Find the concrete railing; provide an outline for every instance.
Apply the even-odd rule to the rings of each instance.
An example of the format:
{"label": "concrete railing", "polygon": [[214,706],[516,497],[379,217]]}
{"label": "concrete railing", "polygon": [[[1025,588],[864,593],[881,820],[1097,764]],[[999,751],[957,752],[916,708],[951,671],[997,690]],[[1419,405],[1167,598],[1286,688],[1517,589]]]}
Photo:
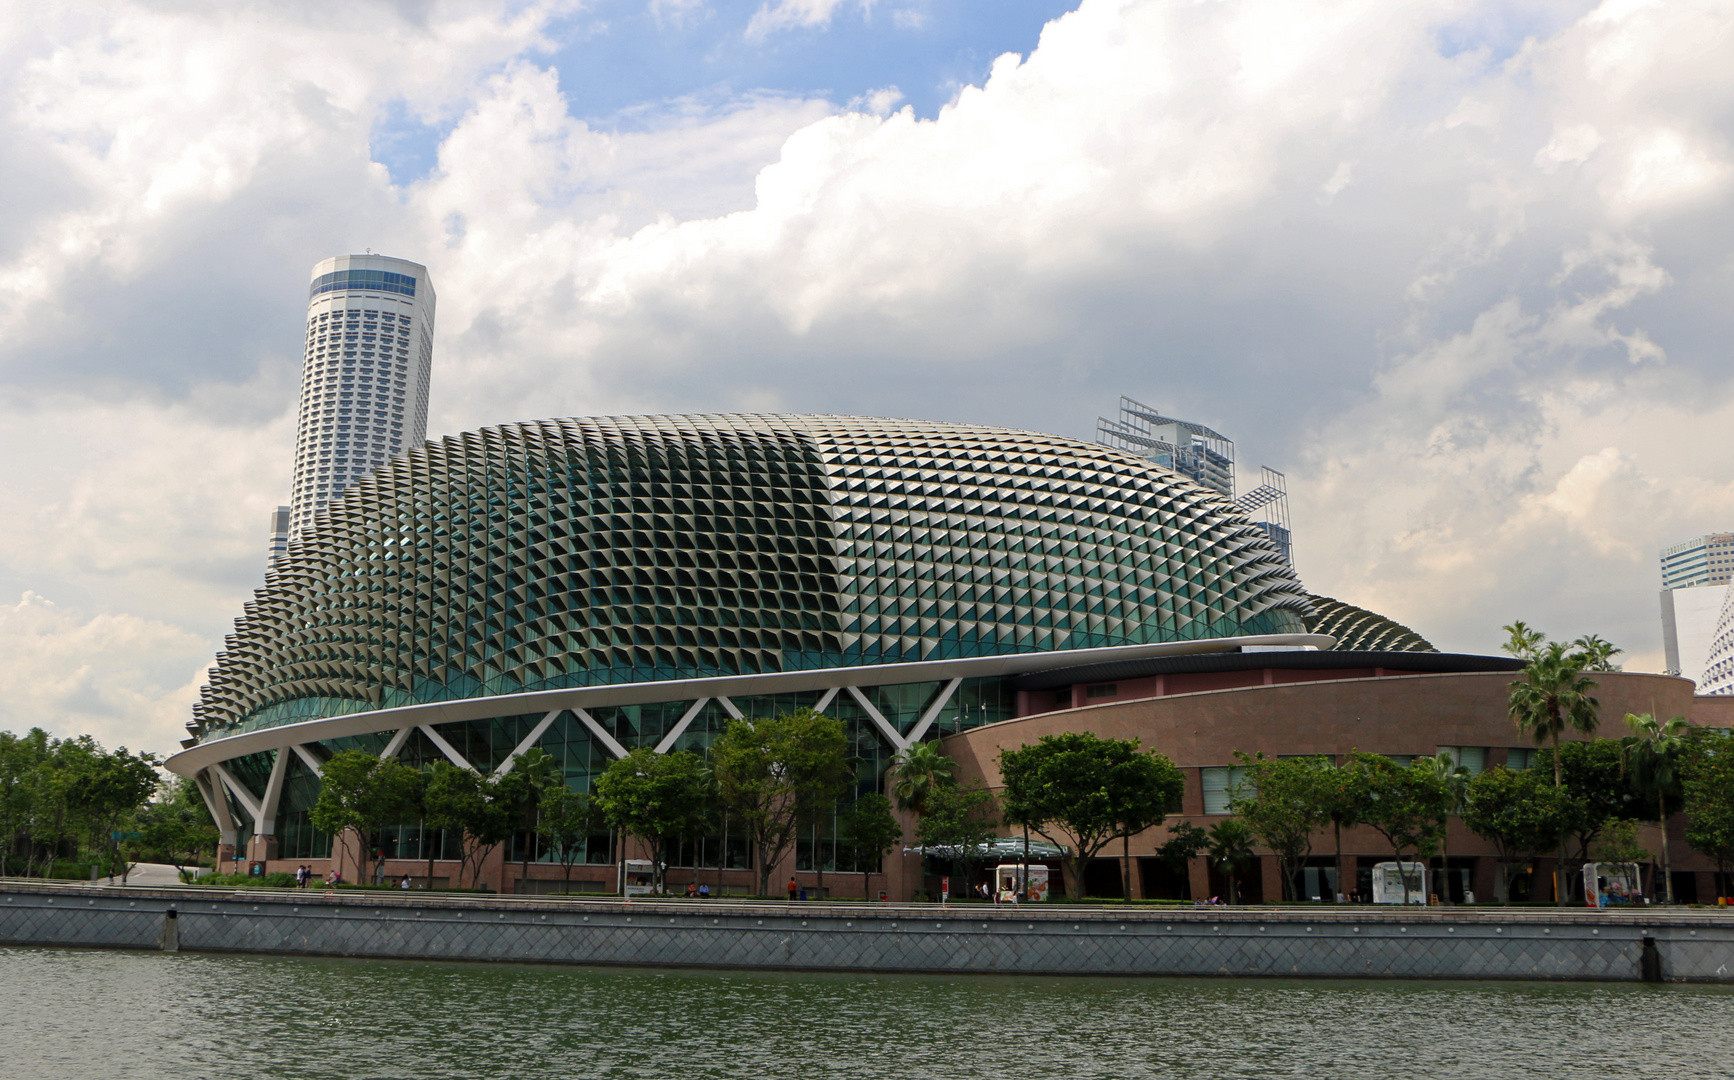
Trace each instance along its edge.
{"label": "concrete railing", "polygon": [[1048,974],[1724,981],[1734,982],[1734,914],[1686,909],[1625,910],[1347,907],[1213,908],[952,906],[553,898],[350,891],[74,886],[0,880],[0,943],[393,958],[764,969]]}

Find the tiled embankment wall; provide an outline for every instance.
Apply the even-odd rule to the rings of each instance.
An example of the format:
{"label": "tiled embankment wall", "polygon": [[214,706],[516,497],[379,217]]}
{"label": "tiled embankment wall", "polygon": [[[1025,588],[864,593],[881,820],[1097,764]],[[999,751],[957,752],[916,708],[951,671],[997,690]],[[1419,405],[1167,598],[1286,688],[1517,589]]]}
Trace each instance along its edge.
{"label": "tiled embankment wall", "polygon": [[60,887],[0,882],[0,943],[160,949],[171,920],[181,950],[389,958],[764,969],[1106,975],[1167,975],[1589,980],[1640,980],[1648,938],[1665,980],[1734,981],[1734,916],[1715,913],[1348,909],[1023,909],[741,904],[720,901],[660,903],[278,892]]}

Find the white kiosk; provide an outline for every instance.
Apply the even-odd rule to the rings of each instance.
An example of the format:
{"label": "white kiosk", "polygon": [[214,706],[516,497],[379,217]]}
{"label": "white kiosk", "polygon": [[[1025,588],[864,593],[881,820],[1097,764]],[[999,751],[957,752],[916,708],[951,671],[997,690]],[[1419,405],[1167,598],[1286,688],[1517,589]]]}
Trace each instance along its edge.
{"label": "white kiosk", "polygon": [[621,894],[625,897],[648,895],[653,894],[654,868],[650,860],[625,860],[621,865]]}
{"label": "white kiosk", "polygon": [[1588,907],[1604,907],[1638,902],[1642,894],[1642,880],[1639,866],[1635,863],[1586,863],[1582,869],[1585,900]]}
{"label": "white kiosk", "polygon": [[1023,863],[1002,863],[995,867],[993,878],[995,893],[999,899],[1008,901],[1022,893],[1022,899],[1032,901],[1046,901],[1049,895],[1049,869],[1046,865],[1032,864],[1026,867]]}
{"label": "white kiosk", "polygon": [[1377,904],[1413,904],[1426,905],[1428,898],[1428,869],[1423,863],[1405,861],[1400,865],[1392,861],[1375,864],[1372,870],[1372,903]]}

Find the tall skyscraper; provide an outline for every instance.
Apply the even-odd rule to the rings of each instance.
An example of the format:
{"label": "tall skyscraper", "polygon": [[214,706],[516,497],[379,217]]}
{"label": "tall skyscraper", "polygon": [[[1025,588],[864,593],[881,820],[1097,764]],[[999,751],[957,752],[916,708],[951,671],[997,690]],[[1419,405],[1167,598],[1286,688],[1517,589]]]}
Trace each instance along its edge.
{"label": "tall skyscraper", "polygon": [[291,506],[279,505],[273,513],[268,560],[268,569],[275,569],[280,559],[286,554],[290,530]]}
{"label": "tall skyscraper", "polygon": [[1662,585],[1660,600],[1666,671],[1698,681],[1702,694],[1720,617],[1734,574],[1734,533],[1716,533],[1696,537],[1665,547],[1660,554]]}
{"label": "tall skyscraper", "polygon": [[1661,551],[1662,587],[1667,589],[1726,584],[1734,579],[1734,533],[1715,533],[1692,538],[1665,548]]}
{"label": "tall skyscraper", "polygon": [[404,260],[369,254],[324,259],[313,268],[310,286],[289,536],[291,540],[311,525],[319,508],[392,456],[425,441],[436,296],[425,266]]}
{"label": "tall skyscraper", "polygon": [[1236,497],[1234,442],[1210,427],[1165,416],[1153,408],[1122,395],[1118,419],[1098,418],[1097,443],[1133,453],[1218,491],[1267,534],[1286,562],[1293,564],[1285,475],[1276,470],[1261,466],[1261,483]]}

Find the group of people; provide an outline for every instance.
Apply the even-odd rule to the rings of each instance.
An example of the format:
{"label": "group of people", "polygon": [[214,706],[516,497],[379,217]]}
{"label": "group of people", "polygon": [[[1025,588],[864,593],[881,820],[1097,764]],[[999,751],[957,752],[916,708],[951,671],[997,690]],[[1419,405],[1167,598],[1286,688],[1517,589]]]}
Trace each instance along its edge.
{"label": "group of people", "polygon": [[[296,888],[306,889],[314,876],[314,873],[309,865],[304,864],[297,867],[295,871]],[[324,878],[324,884],[328,887],[334,887],[342,883],[341,873],[333,867]]]}
{"label": "group of people", "polygon": [[686,889],[685,895],[689,899],[708,899],[711,895],[709,884],[689,883]]}

